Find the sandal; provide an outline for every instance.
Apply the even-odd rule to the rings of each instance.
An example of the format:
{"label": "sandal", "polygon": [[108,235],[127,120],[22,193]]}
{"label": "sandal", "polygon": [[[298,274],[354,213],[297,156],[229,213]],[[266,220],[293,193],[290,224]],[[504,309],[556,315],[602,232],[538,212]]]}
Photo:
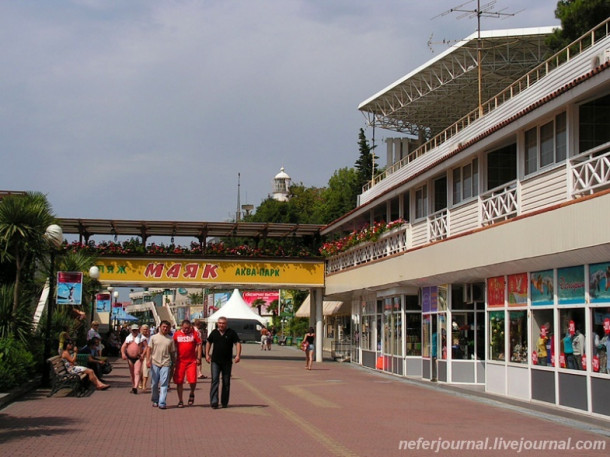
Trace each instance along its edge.
{"label": "sandal", "polygon": [[194,404],[195,396],[192,392],[189,396],[188,403],[189,406],[192,406]]}
{"label": "sandal", "polygon": [[184,406],[183,402],[181,401],[180,400],[177,406],[179,408],[183,408]]}

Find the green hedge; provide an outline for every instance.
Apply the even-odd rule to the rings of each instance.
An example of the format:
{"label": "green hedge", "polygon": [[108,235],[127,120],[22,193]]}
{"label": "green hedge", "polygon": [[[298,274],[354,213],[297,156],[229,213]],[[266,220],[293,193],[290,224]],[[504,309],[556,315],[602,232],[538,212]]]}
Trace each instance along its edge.
{"label": "green hedge", "polygon": [[34,370],[35,364],[33,355],[28,351],[23,343],[12,339],[2,338],[0,341],[0,391],[6,391],[31,379],[35,374]]}

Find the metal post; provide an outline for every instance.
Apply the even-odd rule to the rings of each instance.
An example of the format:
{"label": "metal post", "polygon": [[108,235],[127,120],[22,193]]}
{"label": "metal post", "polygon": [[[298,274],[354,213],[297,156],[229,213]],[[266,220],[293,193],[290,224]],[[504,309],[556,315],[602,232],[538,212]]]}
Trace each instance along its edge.
{"label": "metal post", "polygon": [[47,361],[50,357],[52,338],[51,340],[52,323],[52,319],[54,311],[55,297],[55,249],[53,246],[50,256],[50,270],[49,291],[46,322],[44,346],[43,357],[43,361],[42,386],[48,386],[50,381],[49,376],[49,367],[47,367]]}

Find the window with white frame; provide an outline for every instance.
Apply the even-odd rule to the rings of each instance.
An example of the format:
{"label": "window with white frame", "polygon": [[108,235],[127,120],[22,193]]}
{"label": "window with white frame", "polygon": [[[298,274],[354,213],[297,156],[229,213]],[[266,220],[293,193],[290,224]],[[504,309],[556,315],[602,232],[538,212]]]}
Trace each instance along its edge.
{"label": "window with white frame", "polygon": [[453,203],[454,205],[473,197],[478,196],[478,182],[479,176],[478,163],[478,159],[475,158],[473,161],[465,165],[454,169],[453,172]]}
{"label": "window with white frame", "polygon": [[558,163],[566,159],[567,152],[566,137],[566,113],[562,112],[550,121],[544,124],[531,128],[525,132],[525,174],[527,175],[535,172],[554,163]]}
{"label": "window with white frame", "polygon": [[415,200],[416,220],[427,216],[428,210],[427,211],[428,204],[427,185],[425,185],[415,191]]}

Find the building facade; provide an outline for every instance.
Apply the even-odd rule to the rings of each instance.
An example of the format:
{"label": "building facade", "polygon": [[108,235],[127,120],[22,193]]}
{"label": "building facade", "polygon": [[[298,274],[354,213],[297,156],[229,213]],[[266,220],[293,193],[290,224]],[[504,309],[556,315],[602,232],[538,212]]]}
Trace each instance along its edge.
{"label": "building facade", "polygon": [[[472,36],[362,103],[359,108],[379,127],[407,135],[387,140],[387,162],[384,171],[364,187],[356,209],[325,227],[321,233],[337,238],[357,238],[368,226],[385,228],[362,242],[332,253],[327,259],[325,299],[352,303],[352,361],[372,369],[444,383],[481,385],[487,392],[606,417],[610,416],[610,373],[607,354],[610,349],[610,137],[610,30],[607,20],[569,47],[550,57],[542,42],[550,29],[525,29],[481,33],[481,42]],[[476,46],[483,47],[482,72],[485,102],[477,106],[477,79],[471,70],[476,61]]]}

